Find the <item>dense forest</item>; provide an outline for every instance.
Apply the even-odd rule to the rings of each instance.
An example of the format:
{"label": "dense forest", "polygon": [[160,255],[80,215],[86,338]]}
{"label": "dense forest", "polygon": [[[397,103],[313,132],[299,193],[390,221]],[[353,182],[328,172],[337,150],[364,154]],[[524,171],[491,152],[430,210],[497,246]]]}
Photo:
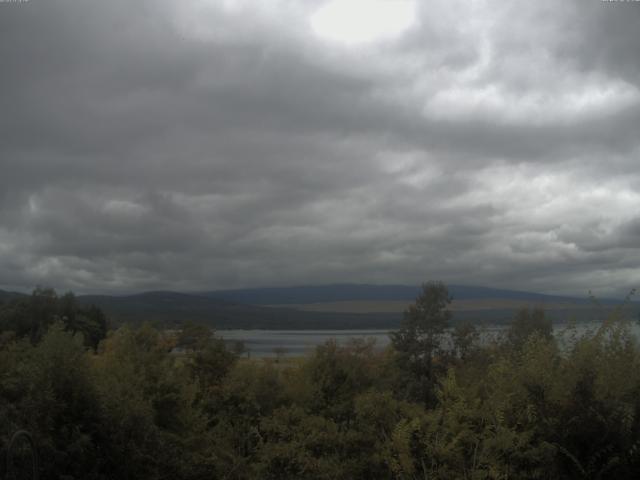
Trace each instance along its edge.
{"label": "dense forest", "polygon": [[99,308],[79,305],[72,293],[59,296],[52,290],[37,289],[30,297],[9,299],[0,306],[0,445],[4,454],[12,433],[23,428],[33,435],[40,457],[40,479],[504,479],[555,478],[616,479],[637,478],[640,471],[640,350],[619,310],[612,313],[596,330],[578,335],[569,328],[561,341],[552,335],[551,323],[541,310],[520,310],[505,335],[483,344],[474,325],[460,324],[450,329],[449,293],[442,283],[427,283],[392,337],[392,345],[382,352],[370,342],[356,340],[344,346],[328,341],[308,357],[292,359],[247,359],[232,351],[207,327],[187,323],[179,330],[156,329],[149,325],[111,329]]}

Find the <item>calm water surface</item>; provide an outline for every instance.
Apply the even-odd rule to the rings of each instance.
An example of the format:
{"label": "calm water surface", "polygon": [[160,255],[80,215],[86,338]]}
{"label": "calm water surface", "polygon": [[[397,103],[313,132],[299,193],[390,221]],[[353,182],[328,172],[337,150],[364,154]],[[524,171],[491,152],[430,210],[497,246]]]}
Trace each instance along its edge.
{"label": "calm water surface", "polygon": [[[242,341],[252,357],[267,357],[274,356],[279,352],[288,356],[298,356],[310,353],[318,346],[330,339],[335,339],[338,344],[345,344],[349,339],[354,338],[366,339],[371,338],[375,339],[377,348],[384,349],[390,342],[389,333],[393,330],[373,330],[220,330],[216,333],[231,344],[236,341]],[[480,327],[482,342],[490,341],[503,333],[507,327],[502,325]],[[580,334],[598,327],[599,323],[583,323],[576,326],[576,333]],[[569,337],[566,331],[566,325],[559,324],[554,326],[554,332],[561,340]],[[634,323],[631,330],[640,339],[640,325]]]}
{"label": "calm water surface", "polygon": [[286,356],[297,356],[310,353],[318,346],[330,339],[335,339],[339,344],[343,344],[352,338],[375,338],[377,347],[383,348],[389,344],[389,330],[218,330],[217,334],[230,343],[237,341],[242,341],[251,356],[262,357],[274,356],[280,348]]}

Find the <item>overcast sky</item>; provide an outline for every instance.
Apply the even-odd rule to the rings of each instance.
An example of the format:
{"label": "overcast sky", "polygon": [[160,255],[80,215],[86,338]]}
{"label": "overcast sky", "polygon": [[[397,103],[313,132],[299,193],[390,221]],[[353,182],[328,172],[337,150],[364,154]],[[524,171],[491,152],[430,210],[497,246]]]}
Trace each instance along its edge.
{"label": "overcast sky", "polygon": [[40,284],[82,292],[111,292],[162,289],[186,290],[347,282],[416,284],[433,278],[459,284],[506,287],[543,292],[617,294],[640,284],[640,2],[538,0],[534,1],[214,0],[0,0],[0,288],[28,289]]}

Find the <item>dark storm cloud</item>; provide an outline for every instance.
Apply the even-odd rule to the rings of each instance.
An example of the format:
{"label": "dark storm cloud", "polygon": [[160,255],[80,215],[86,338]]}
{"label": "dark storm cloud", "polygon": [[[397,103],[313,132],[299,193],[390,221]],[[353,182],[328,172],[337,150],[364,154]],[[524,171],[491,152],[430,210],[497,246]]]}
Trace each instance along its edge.
{"label": "dark storm cloud", "polygon": [[[603,2],[604,5],[594,2],[576,2],[574,9],[578,14],[572,18],[573,23],[572,34],[570,38],[559,51],[586,70],[600,70],[605,71],[612,76],[618,76],[631,83],[638,85],[640,70],[637,53],[640,48],[640,36],[632,34],[640,25],[640,10],[635,5],[624,2]],[[567,27],[571,26],[570,22],[566,22]]]}
{"label": "dark storm cloud", "polygon": [[28,288],[38,283],[83,291],[161,288],[192,289],[346,281],[415,283],[429,279],[578,293],[588,290],[617,293],[640,280],[637,234],[640,97],[637,57],[639,6],[614,2],[445,2],[419,3],[414,24],[400,36],[369,44],[345,45],[313,33],[308,19],[324,2],[185,1],[85,2],[31,0],[27,3],[0,3],[0,284]]}

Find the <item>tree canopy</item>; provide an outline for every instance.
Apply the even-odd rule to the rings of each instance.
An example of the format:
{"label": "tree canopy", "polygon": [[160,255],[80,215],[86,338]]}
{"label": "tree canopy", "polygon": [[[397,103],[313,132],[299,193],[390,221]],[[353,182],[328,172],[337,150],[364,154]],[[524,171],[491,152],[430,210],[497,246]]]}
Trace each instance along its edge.
{"label": "tree canopy", "polygon": [[[372,341],[326,342],[305,358],[243,359],[214,332],[189,323],[180,330],[158,330],[149,325],[120,327],[101,339],[96,349],[85,338],[82,316],[72,297],[59,297],[52,292],[38,292],[31,299],[2,306],[4,339],[0,346],[0,449],[5,448],[12,433],[21,428],[31,431],[39,449],[42,479],[155,479],[201,480],[211,478],[234,480],[271,479],[405,480],[422,479],[636,479],[640,466],[640,349],[628,325],[621,317],[605,322],[596,332],[567,331],[572,341],[561,346],[539,312],[518,313],[509,332],[491,342],[481,342],[474,326],[447,329],[449,298],[444,284],[426,284],[388,349],[379,349]],[[411,388],[428,379],[429,401]]]}
{"label": "tree canopy", "polygon": [[392,344],[397,353],[401,368],[413,376],[411,380],[413,393],[417,400],[424,400],[427,404],[431,401],[435,384],[434,357],[440,351],[442,337],[449,325],[451,313],[448,307],[452,300],[446,286],[441,282],[428,282],[422,285],[422,291],[413,304],[405,310],[403,320],[398,331],[391,334]]}

